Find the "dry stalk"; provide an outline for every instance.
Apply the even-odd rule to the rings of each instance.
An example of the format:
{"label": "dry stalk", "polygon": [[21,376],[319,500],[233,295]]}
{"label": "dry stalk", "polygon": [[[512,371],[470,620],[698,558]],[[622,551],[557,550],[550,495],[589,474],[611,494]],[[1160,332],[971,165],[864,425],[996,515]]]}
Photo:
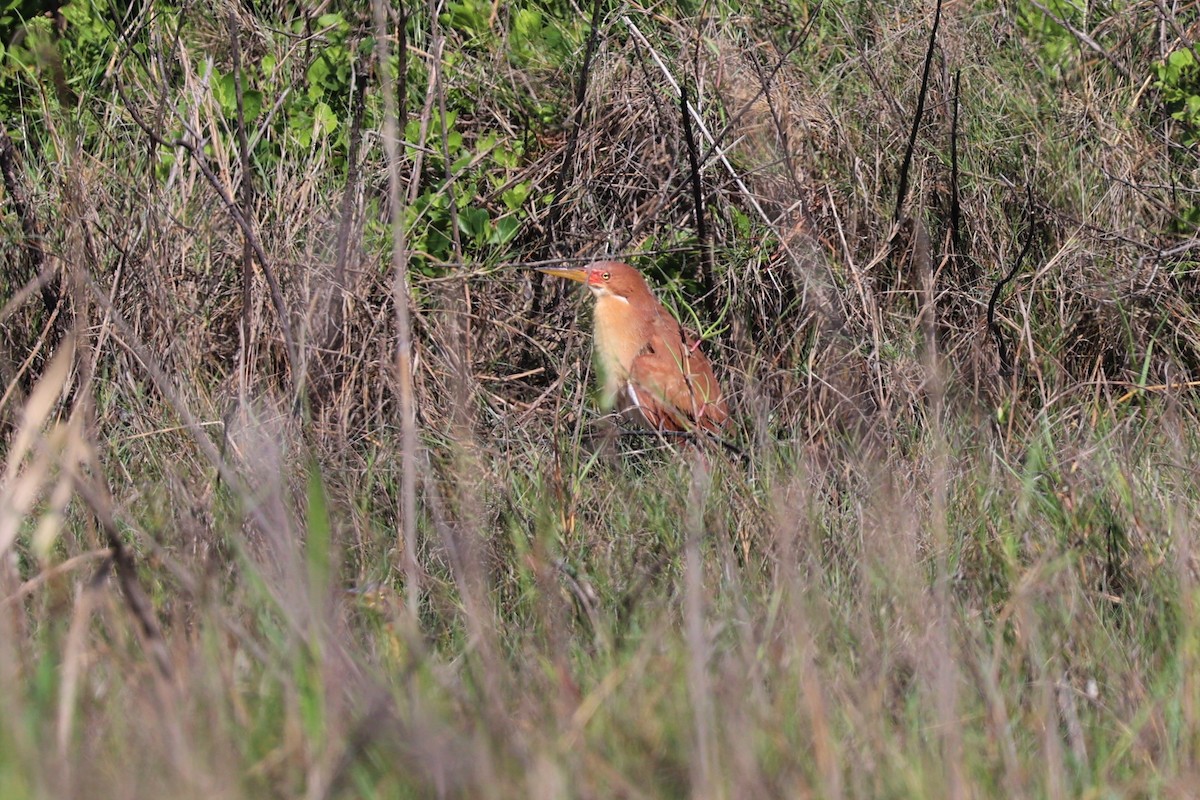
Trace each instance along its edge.
{"label": "dry stalk", "polygon": [[[301,383],[300,358],[291,328],[289,317],[278,278],[254,229],[251,222],[231,195],[224,183],[212,169],[199,142],[203,140],[193,133],[190,138],[166,139],[146,122],[125,93],[124,88],[118,84],[118,90],[126,110],[137,125],[155,145],[172,149],[181,148],[188,153],[250,245],[267,282],[271,301],[277,316],[290,369],[293,388],[299,389]],[[181,118],[181,123],[188,128],[187,122]]]}
{"label": "dry stalk", "polygon": [[689,696],[692,708],[696,752],[692,765],[692,797],[719,797],[721,793],[716,788],[717,769],[716,722],[709,664],[711,646],[708,640],[706,621],[703,557],[701,547],[704,536],[704,511],[711,481],[707,459],[700,450],[695,450],[692,459],[692,483],[688,501],[684,550],[684,619],[688,652],[687,675]]}
{"label": "dry stalk", "polygon": [[[401,190],[402,180],[401,173],[399,112],[390,71],[390,36],[388,32],[388,10],[382,0],[373,0],[372,7],[375,20],[377,46],[379,54],[378,67],[384,101],[383,142],[387,164],[389,205],[393,240],[391,253],[392,299],[396,320],[396,340],[395,363],[398,381],[402,435],[401,443],[403,554],[402,562],[408,610],[414,620],[418,618],[420,599],[419,569],[417,559],[416,501],[417,437],[413,373],[413,347],[410,316],[411,293],[409,288],[408,259],[404,222],[404,207]],[[407,51],[398,53],[402,71],[407,58]],[[414,165],[413,186],[418,183]]]}
{"label": "dry stalk", "polygon": [[[237,117],[236,130],[241,171],[240,194],[240,213],[252,226],[253,200],[252,172],[245,122],[243,82],[240,48],[239,25],[236,13],[231,9],[228,16],[228,23],[235,88]],[[250,374],[251,368],[250,359],[253,348],[251,318],[253,271],[253,248],[251,244],[251,235],[244,232],[241,272],[242,300],[240,329],[241,345],[238,369],[239,395],[243,398],[249,396]],[[296,375],[293,379],[300,383]]]}

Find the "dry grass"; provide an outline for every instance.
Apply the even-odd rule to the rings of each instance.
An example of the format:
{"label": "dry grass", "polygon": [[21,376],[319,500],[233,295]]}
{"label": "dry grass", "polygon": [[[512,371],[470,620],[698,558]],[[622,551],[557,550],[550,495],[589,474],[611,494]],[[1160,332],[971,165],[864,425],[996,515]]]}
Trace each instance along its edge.
{"label": "dry grass", "polygon": [[[1147,80],[1185,20],[1139,3],[1086,22],[1099,49],[1022,22],[1032,6],[949,5],[943,13],[901,226],[892,221],[932,14],[924,5],[674,9],[624,5],[601,14],[577,126],[572,106],[588,43],[590,10],[554,3],[508,9],[468,1],[437,17],[413,7],[400,38],[392,11],[384,39],[405,61],[398,111],[382,101],[374,20],[346,15],[347,24],[225,5],[180,11],[149,5],[91,52],[77,44],[105,27],[76,12],[58,45],[76,102],[66,102],[47,64],[25,72],[1,224],[13,245],[3,286],[0,420],[6,464],[0,494],[0,758],[0,796],[47,796],[950,797],[1189,796],[1200,729],[1194,532],[1198,425],[1191,382],[1200,359],[1192,232],[1181,223],[1195,170]],[[622,255],[649,272],[669,304],[702,329],[738,412],[728,435],[747,455],[620,434],[593,412],[585,303],[525,267],[535,261]],[[238,124],[215,88],[233,71],[232,14],[245,92],[261,91],[264,110],[246,124],[254,192],[244,195]],[[697,237],[677,83],[690,86],[711,241]],[[1017,368],[1004,378],[985,314],[990,294],[1029,236],[1029,257],[998,300],[997,324]],[[950,142],[957,74],[960,250],[952,247]],[[506,242],[471,234],[477,211],[521,223]],[[321,58],[347,71],[310,94]],[[716,255],[712,294],[699,295],[705,247]],[[326,101],[337,126],[295,120]],[[406,144],[389,156],[391,122],[407,123]],[[411,327],[411,377],[398,353]],[[247,236],[267,257],[247,260]]]}

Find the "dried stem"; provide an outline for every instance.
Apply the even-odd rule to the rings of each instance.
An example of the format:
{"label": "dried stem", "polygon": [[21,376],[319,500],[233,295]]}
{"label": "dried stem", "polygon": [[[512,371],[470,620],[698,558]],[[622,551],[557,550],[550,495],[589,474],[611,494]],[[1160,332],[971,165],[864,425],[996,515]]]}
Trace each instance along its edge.
{"label": "dried stem", "polygon": [[[399,108],[393,79],[390,70],[390,46],[387,7],[381,0],[373,0],[372,6],[375,18],[379,73],[384,102],[383,141],[388,171],[388,194],[393,241],[391,261],[392,277],[392,298],[396,320],[396,365],[402,429],[402,485],[403,571],[405,576],[407,607],[414,620],[418,617],[420,590],[416,535],[416,466],[418,446],[413,371],[413,350],[410,315],[410,297],[403,197],[401,190]],[[407,52],[403,48],[397,57],[401,72],[405,70]]]}
{"label": "dried stem", "polygon": [[[237,109],[236,130],[241,168],[240,195],[240,212],[248,225],[252,225],[253,207],[253,192],[249,148],[245,125],[243,79],[241,64],[239,28],[236,12],[230,10],[228,20]],[[238,374],[240,393],[243,398],[248,394],[252,345],[252,327],[251,323],[253,272],[253,251],[250,234],[243,232],[241,313],[239,333],[241,340]]]}

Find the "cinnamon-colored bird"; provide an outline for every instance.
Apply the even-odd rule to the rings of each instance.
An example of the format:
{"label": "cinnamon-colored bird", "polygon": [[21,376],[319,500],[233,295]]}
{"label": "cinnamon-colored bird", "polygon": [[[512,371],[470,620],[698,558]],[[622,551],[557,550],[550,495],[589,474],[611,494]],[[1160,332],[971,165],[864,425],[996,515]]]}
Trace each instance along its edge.
{"label": "cinnamon-colored bird", "polygon": [[719,430],[728,418],[727,406],[708,359],[699,349],[700,341],[685,330],[651,292],[639,271],[625,263],[605,261],[582,267],[542,268],[543,273],[586,284],[595,297],[594,334],[596,356],[603,380],[602,401],[607,408],[613,407],[650,428],[665,431]]}

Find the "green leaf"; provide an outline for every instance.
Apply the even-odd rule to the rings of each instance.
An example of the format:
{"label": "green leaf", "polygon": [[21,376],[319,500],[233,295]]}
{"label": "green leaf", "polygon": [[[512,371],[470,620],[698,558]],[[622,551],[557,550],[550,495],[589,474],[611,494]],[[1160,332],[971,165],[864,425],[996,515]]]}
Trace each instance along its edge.
{"label": "green leaf", "polygon": [[288,123],[288,129],[302,148],[306,149],[310,147],[312,142],[313,120],[312,116],[304,110],[294,110],[289,114]]}
{"label": "green leaf", "polygon": [[493,160],[497,166],[507,169],[514,169],[518,163],[518,157],[515,152],[507,148],[499,148],[493,152]]}
{"label": "green leaf", "polygon": [[528,198],[530,191],[530,186],[529,182],[520,182],[501,194],[501,200],[510,211],[516,211],[522,206]]}
{"label": "green leaf", "polygon": [[325,83],[332,71],[329,61],[322,55],[315,59],[308,69],[306,75],[308,86],[308,96],[315,100],[320,98],[324,94]]}
{"label": "green leaf", "polygon": [[520,221],[514,216],[507,216],[499,219],[495,222],[493,231],[489,239],[490,244],[502,245],[507,243],[513,239],[519,230],[520,226]]}
{"label": "green leaf", "polygon": [[1186,69],[1195,63],[1194,57],[1190,49],[1182,48],[1171,53],[1168,57],[1168,64],[1180,70]]}
{"label": "green leaf", "polygon": [[327,13],[318,18],[317,23],[318,29],[324,29],[333,28],[338,30],[345,31],[349,29],[349,25],[341,14],[337,13]]}
{"label": "green leaf", "polygon": [[316,126],[320,129],[322,133],[328,135],[338,128],[339,121],[336,115],[326,103],[322,102],[318,102],[314,108],[314,119]]}
{"label": "green leaf", "polygon": [[437,260],[446,260],[451,253],[453,243],[448,235],[438,228],[430,228],[426,236],[426,240],[425,250]]}
{"label": "green leaf", "polygon": [[245,120],[252,120],[258,117],[261,112],[263,105],[263,95],[260,91],[254,90],[243,90],[243,109]]}
{"label": "green leaf", "polygon": [[236,112],[236,95],[233,74],[219,75],[212,83],[212,89],[214,97],[224,113],[228,116]]}
{"label": "green leaf", "polygon": [[490,231],[490,225],[489,216],[486,210],[478,208],[468,208],[460,209],[458,216],[458,227],[461,232],[480,241],[486,240],[487,235]]}
{"label": "green leaf", "polygon": [[404,135],[404,139],[407,144],[420,144],[420,123],[416,120],[410,120],[405,124]]}

